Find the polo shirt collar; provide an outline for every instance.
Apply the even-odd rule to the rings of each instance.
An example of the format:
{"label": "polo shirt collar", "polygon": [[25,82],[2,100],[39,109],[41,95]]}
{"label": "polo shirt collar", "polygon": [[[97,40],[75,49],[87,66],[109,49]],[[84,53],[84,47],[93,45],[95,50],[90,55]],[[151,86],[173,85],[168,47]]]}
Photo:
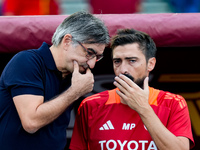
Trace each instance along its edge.
{"label": "polo shirt collar", "polygon": [[44,41],[42,45],[38,50],[38,51],[40,55],[43,59],[45,64],[48,69],[58,71],[58,70],[55,63],[53,56],[49,48],[51,46],[49,45],[45,42]]}

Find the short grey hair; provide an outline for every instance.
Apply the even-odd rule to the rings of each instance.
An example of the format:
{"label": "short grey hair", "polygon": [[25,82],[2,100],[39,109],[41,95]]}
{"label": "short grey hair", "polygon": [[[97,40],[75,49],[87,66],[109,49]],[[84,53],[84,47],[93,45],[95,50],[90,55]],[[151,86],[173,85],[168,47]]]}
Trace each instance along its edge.
{"label": "short grey hair", "polygon": [[61,42],[63,38],[66,34],[71,34],[73,38],[74,39],[83,43],[92,44],[92,43],[105,44],[107,45],[108,44],[110,39],[109,36],[108,30],[102,20],[101,20],[88,12],[84,11],[79,11],[81,12],[77,12],[67,17],[57,28],[52,38],[52,41],[53,45],[58,46]]}

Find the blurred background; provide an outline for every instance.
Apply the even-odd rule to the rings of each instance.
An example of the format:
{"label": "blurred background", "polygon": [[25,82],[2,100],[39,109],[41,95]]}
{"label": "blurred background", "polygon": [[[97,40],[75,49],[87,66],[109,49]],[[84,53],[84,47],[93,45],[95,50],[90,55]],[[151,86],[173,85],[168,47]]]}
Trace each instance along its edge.
{"label": "blurred background", "polygon": [[62,15],[67,14],[71,14],[78,11],[82,10],[86,10],[92,13],[97,14],[104,14],[137,13],[194,13],[200,11],[200,0],[26,0],[0,0],[0,14],[3,15],[56,15],[60,14]]}

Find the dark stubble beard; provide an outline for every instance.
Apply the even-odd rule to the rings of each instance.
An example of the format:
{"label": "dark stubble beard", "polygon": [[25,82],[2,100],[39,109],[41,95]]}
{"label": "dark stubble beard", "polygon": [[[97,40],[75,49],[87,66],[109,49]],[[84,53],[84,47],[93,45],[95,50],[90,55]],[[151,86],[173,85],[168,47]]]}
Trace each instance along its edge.
{"label": "dark stubble beard", "polygon": [[133,76],[129,74],[123,74],[130,79],[135,83],[141,88],[143,89],[144,81],[144,79],[147,77],[145,76],[141,78],[138,78],[136,81]]}

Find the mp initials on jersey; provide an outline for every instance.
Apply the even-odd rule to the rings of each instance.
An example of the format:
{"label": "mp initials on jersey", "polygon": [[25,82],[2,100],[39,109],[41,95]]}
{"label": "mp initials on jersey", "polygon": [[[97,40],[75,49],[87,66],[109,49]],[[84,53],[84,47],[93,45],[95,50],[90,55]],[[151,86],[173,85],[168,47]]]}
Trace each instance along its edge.
{"label": "mp initials on jersey", "polygon": [[[111,121],[109,120],[98,129],[100,130],[114,130],[115,129]],[[133,130],[136,126],[136,124],[134,123],[123,123],[122,128],[122,130]],[[143,127],[147,130],[145,126]]]}

